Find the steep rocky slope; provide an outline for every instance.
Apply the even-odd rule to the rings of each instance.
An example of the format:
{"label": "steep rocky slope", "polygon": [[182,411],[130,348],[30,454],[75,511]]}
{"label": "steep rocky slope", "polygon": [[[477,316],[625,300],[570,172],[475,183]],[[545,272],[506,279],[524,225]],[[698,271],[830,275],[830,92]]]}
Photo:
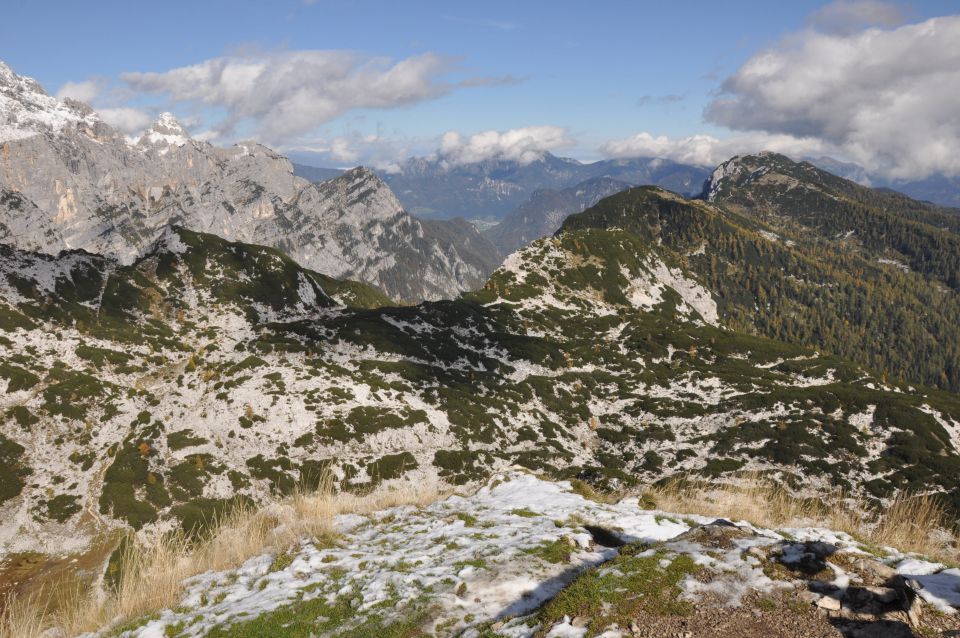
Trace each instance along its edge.
{"label": "steep rocky slope", "polygon": [[445,298],[481,286],[498,261],[497,251],[470,226],[426,224],[406,213],[391,191],[379,178],[362,167],[318,186],[294,175],[291,162],[265,147],[249,141],[224,150],[194,139],[167,113],[136,141],[124,139],[86,106],[72,101],[60,102],[47,95],[34,81],[18,76],[0,62],[0,240],[23,249],[55,253],[64,249],[82,249],[131,262],[146,250],[167,225],[176,224],[231,239],[275,246],[313,269],[334,277],[359,279],[377,286],[399,301]]}

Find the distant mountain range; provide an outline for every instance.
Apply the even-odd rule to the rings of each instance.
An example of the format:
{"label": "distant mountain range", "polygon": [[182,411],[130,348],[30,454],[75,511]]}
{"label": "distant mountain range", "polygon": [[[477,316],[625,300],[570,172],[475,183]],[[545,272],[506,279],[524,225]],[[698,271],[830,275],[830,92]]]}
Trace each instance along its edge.
{"label": "distant mountain range", "polygon": [[290,161],[256,142],[243,142],[224,150],[194,139],[167,113],[137,140],[128,140],[103,122],[88,106],[69,100],[57,101],[31,79],[20,77],[0,62],[0,240],[24,249],[51,252],[80,248],[131,263],[171,224],[279,248],[309,267],[334,277],[359,279],[377,286],[397,301],[412,302],[453,296],[481,285],[499,262],[498,253],[470,224],[420,220],[407,213],[382,179],[363,168],[353,169],[319,185],[296,176]]}
{"label": "distant mountain range", "polygon": [[878,189],[890,189],[906,195],[914,199],[931,202],[943,206],[960,208],[960,176],[952,177],[940,174],[935,174],[923,179],[910,180],[898,179],[889,179],[869,172],[864,168],[854,163],[843,162],[827,157],[808,158],[809,162],[838,176]]}
{"label": "distant mountain range", "polygon": [[[430,218],[449,218],[453,217],[501,219],[526,202],[538,190],[563,190],[592,179],[607,178],[635,185],[652,184],[689,196],[698,195],[711,168],[680,164],[660,158],[645,158],[606,160],[592,163],[585,163],[544,153],[540,159],[529,163],[507,160],[489,160],[467,164],[452,164],[443,159],[412,158],[401,164],[399,171],[379,172],[380,176],[394,191],[406,210],[418,216]],[[297,166],[297,174],[309,179],[313,176],[326,178],[327,172],[316,173],[314,168]]]}
{"label": "distant mountain range", "polygon": [[[444,167],[443,162],[413,159],[404,164],[403,173],[377,173],[396,190],[398,198],[407,210],[425,217],[455,217],[502,219],[518,209],[538,190],[564,190],[595,178],[605,177],[633,185],[656,185],[689,197],[697,196],[710,169],[706,167],[678,164],[663,160],[648,158],[604,161],[588,164],[553,156],[547,153],[541,162],[526,166],[510,161],[489,162],[477,165]],[[917,200],[930,202],[942,206],[960,208],[960,178],[938,174],[915,180],[895,180],[871,173],[861,166],[827,157],[804,158],[816,166],[836,175],[875,189],[896,191]],[[295,174],[311,181],[323,181],[341,174],[343,169],[317,167],[295,163]]]}
{"label": "distant mountain range", "polygon": [[554,234],[569,215],[580,212],[592,206],[605,197],[630,188],[632,184],[606,177],[591,178],[574,186],[560,190],[545,189],[534,191],[529,200],[510,213],[499,223],[483,231],[484,236],[494,244],[503,255],[507,255],[540,238]]}

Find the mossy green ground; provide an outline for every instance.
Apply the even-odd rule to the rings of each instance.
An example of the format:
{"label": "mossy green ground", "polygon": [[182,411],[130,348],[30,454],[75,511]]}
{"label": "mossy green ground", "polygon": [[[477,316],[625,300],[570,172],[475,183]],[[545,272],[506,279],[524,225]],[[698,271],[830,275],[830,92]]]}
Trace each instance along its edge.
{"label": "mossy green ground", "polygon": [[[544,627],[535,636],[545,636],[547,629],[565,618],[589,618],[586,636],[597,636],[613,624],[624,627],[641,611],[656,615],[689,615],[693,609],[692,603],[679,597],[683,590],[679,586],[682,580],[700,569],[688,555],[677,555],[658,550],[650,555],[640,556],[648,547],[640,545],[624,547],[619,556],[600,568],[587,571],[565,588],[537,614]],[[662,561],[669,561],[669,565],[663,566]]]}

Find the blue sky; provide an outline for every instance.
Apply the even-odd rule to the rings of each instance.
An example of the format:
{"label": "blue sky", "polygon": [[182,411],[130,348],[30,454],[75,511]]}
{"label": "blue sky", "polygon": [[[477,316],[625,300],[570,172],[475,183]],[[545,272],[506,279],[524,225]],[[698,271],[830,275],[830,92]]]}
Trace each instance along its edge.
{"label": "blue sky", "polygon": [[[699,134],[723,141],[750,128],[735,118],[705,115],[723,82],[764,51],[789,49],[813,29],[850,39],[871,24],[889,32],[955,11],[956,3],[948,0],[917,0],[906,6],[874,1],[773,3],[768,1],[689,2],[387,2],[277,1],[59,2],[5,0],[6,23],[0,57],[19,73],[35,77],[53,94],[69,83],[82,84],[78,94],[102,110],[131,109],[150,115],[168,108],[187,123],[191,131],[223,144],[239,137],[256,137],[280,149],[314,148],[331,162],[381,161],[434,151],[443,133],[458,132],[460,145],[470,144],[472,133],[550,126],[563,131],[542,143],[554,152],[589,159],[647,149],[642,140],[614,151],[609,142],[645,133],[671,144]],[[182,84],[168,91],[167,77],[124,76],[129,73],[158,73],[227,58],[259,59],[317,50],[353,52],[358,68],[375,58],[379,69],[420,56],[434,56],[418,78],[426,82],[410,100],[386,98],[348,100],[327,112],[307,114],[293,130],[268,120],[279,116],[217,91],[188,95]],[[823,150],[839,156],[852,143],[821,136]],[[796,135],[796,130],[767,124],[762,133]],[[652,145],[667,154],[683,155],[673,147]],[[132,134],[140,119],[122,120]],[[328,152],[339,138],[342,153]],[[744,102],[755,102],[755,96],[736,94]],[[864,163],[867,155],[845,154]],[[216,128],[227,117],[233,126]],[[277,62],[272,69],[286,69],[285,62]],[[851,11],[828,13],[839,6]]]}

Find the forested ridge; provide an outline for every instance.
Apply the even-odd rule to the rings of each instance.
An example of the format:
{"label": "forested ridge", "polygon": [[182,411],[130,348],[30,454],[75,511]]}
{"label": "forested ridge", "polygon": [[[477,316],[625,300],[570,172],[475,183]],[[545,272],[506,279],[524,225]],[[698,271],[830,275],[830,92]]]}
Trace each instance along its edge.
{"label": "forested ridge", "polygon": [[[661,242],[716,295],[722,321],[727,327],[813,347],[863,364],[894,379],[933,385],[953,391],[960,390],[960,296],[957,292],[960,269],[960,235],[920,220],[949,220],[954,211],[929,206],[898,195],[877,193],[874,199],[853,189],[862,201],[828,195],[818,187],[798,187],[795,179],[778,203],[773,190],[760,184],[753,167],[753,181],[733,187],[724,183],[718,204],[690,201],[653,187],[636,188],[606,199],[584,213],[569,217],[561,231],[587,227],[622,228],[652,242]],[[902,199],[912,203],[904,215],[877,207],[881,203],[891,206]],[[760,176],[778,184],[784,181],[767,171]]]}

